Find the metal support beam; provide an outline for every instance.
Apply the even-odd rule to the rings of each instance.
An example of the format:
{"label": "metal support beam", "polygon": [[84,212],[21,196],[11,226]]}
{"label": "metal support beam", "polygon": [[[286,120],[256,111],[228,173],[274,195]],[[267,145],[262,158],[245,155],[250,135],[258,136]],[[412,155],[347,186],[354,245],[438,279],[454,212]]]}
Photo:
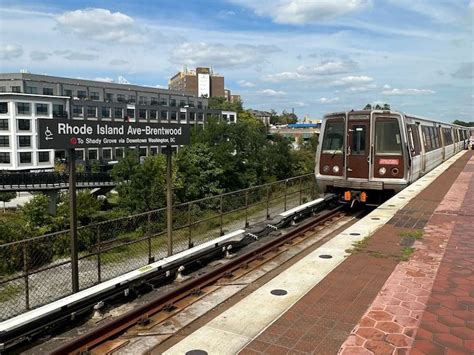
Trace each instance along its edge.
{"label": "metal support beam", "polygon": [[167,215],[167,238],[168,256],[171,256],[173,253],[173,249],[172,230],[173,226],[172,215],[172,151],[171,146],[166,146],[166,163],[167,161],[166,170],[166,187]]}
{"label": "metal support beam", "polygon": [[79,281],[78,258],[78,247],[77,224],[77,215],[76,192],[76,180],[75,157],[75,149],[68,149],[68,157],[69,179],[69,200],[70,222],[70,237],[71,259],[72,288],[74,293],[79,291]]}

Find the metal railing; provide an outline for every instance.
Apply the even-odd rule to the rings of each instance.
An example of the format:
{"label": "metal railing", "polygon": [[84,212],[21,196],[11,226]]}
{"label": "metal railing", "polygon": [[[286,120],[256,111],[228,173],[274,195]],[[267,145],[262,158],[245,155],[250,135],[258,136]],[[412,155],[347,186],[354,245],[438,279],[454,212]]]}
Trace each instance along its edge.
{"label": "metal railing", "polygon": [[[315,197],[317,192],[313,173],[289,179],[198,200],[173,206],[173,253],[177,253],[210,240],[231,231],[264,221],[282,212],[299,205]],[[49,303],[72,293],[72,286],[69,229],[58,232],[0,245],[0,322],[33,308]],[[83,226],[78,228],[79,254],[79,281],[81,290],[136,269],[165,257],[167,253],[166,222],[166,208]]]}
{"label": "metal railing", "polygon": [[[14,172],[10,173],[0,173],[0,191],[5,190],[9,191],[13,190],[34,189],[67,187],[69,175],[67,173],[53,172],[39,172],[35,173],[29,172]],[[76,177],[78,186],[90,186],[115,185],[115,184],[110,174],[105,172],[77,172]]]}

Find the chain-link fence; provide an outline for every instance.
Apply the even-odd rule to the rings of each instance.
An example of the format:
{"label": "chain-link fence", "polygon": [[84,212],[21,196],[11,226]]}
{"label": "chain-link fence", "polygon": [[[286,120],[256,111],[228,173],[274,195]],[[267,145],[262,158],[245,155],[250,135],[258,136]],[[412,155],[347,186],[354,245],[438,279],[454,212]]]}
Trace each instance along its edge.
{"label": "chain-link fence", "polygon": [[[313,173],[293,178],[177,205],[173,206],[172,251],[177,253],[230,232],[265,220],[314,198],[317,192]],[[0,245],[0,322],[33,308],[49,303],[72,293],[71,256],[69,229],[62,231],[15,242]],[[78,228],[79,268],[79,282],[81,290],[131,271],[167,256],[166,208],[143,213],[92,224]]]}

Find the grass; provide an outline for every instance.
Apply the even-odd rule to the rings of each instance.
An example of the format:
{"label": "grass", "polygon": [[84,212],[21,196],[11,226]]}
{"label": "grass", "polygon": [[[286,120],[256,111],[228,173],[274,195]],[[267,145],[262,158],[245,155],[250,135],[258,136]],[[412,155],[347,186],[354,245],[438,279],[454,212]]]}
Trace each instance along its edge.
{"label": "grass", "polygon": [[407,238],[417,240],[419,240],[423,238],[423,231],[421,230],[415,230],[413,231],[405,231],[400,233],[400,236],[403,238]]}
{"label": "grass", "polygon": [[367,247],[368,243],[370,237],[368,236],[363,239],[352,244],[353,247],[345,250],[348,253],[353,254],[357,252],[360,252]]}
{"label": "grass", "polygon": [[400,259],[402,261],[408,261],[410,257],[413,253],[415,250],[415,248],[411,247],[404,247],[403,249],[402,247]]}
{"label": "grass", "polygon": [[387,257],[386,255],[378,251],[369,251],[368,254],[369,256],[377,258],[383,258]]}
{"label": "grass", "polygon": [[423,238],[423,234],[422,230],[416,230],[412,231],[406,231],[402,232],[399,234],[401,238],[400,245],[404,247],[411,247],[414,243],[416,240],[420,240]]}

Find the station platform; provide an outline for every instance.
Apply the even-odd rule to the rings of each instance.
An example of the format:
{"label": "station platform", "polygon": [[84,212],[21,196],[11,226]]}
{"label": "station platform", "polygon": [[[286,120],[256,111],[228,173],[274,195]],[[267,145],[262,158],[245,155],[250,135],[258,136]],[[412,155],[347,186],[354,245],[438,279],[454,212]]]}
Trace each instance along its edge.
{"label": "station platform", "polygon": [[359,221],[296,263],[267,283],[168,349],[165,354],[345,354],[474,354],[474,227],[474,155],[472,151],[463,151],[445,162]]}

